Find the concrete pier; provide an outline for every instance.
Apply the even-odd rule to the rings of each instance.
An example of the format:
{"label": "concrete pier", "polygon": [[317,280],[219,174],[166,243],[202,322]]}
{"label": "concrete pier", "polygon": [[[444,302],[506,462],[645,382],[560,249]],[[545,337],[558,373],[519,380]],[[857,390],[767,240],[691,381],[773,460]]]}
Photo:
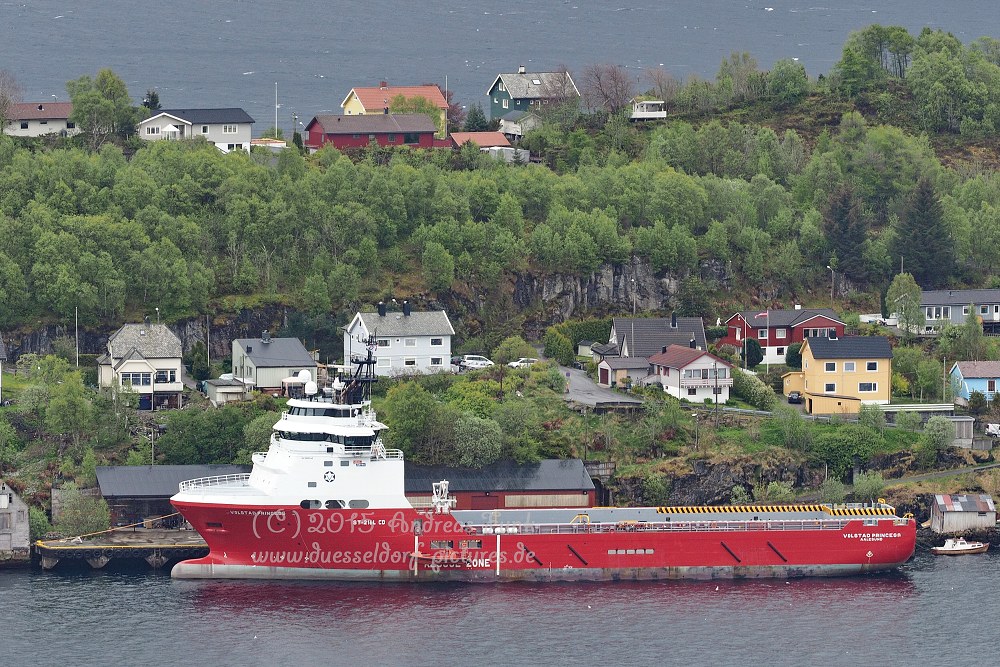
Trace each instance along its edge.
{"label": "concrete pier", "polygon": [[42,568],[48,570],[55,568],[62,560],[85,560],[93,569],[101,569],[113,561],[142,559],[153,569],[163,568],[167,563],[206,556],[209,550],[205,542],[197,532],[189,530],[178,530],[131,528],[117,531],[103,533],[87,538],[71,538],[55,540],[39,540],[32,546],[39,556]]}

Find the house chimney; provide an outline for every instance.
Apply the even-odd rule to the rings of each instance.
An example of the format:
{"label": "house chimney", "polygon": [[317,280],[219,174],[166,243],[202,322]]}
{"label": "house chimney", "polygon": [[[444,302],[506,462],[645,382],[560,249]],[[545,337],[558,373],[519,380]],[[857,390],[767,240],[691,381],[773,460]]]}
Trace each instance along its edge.
{"label": "house chimney", "polygon": [[377,305],[378,313],[380,317],[386,317],[386,304],[380,300]]}
{"label": "house chimney", "polygon": [[381,81],[380,82],[380,87],[381,89],[385,89],[388,87],[387,82],[388,81],[383,80]]}
{"label": "house chimney", "polygon": [[252,346],[248,345],[246,348],[246,353],[248,354],[252,354],[252,350],[253,350]]}
{"label": "house chimney", "polygon": [[518,73],[520,74],[524,74],[526,73],[526,69],[524,65],[519,65],[518,69]]}
{"label": "house chimney", "polygon": [[388,115],[390,111],[388,106],[385,106],[383,110],[384,115]]}
{"label": "house chimney", "polygon": [[667,346],[665,345],[663,346],[661,346],[661,353],[666,353],[667,349]]}
{"label": "house chimney", "polygon": [[677,318],[675,310],[671,315],[671,328],[677,328]]}
{"label": "house chimney", "polygon": [[266,344],[271,342],[271,339],[269,331],[265,328],[262,332],[261,341]]}
{"label": "house chimney", "polygon": [[411,316],[411,308],[410,304],[408,300],[404,300],[403,305],[403,315],[407,317]]}
{"label": "house chimney", "polygon": [[692,336],[689,341],[689,345],[690,349],[697,349],[696,346],[696,341],[692,333]]}

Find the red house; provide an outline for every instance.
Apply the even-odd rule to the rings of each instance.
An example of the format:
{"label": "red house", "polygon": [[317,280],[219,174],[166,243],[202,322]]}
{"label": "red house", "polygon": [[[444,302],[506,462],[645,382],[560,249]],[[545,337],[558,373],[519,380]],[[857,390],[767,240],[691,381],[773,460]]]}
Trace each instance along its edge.
{"label": "red house", "polygon": [[787,347],[794,343],[801,343],[806,337],[816,337],[839,338],[844,336],[845,323],[841,321],[833,310],[828,308],[814,309],[805,309],[797,308],[792,310],[766,310],[738,312],[726,320],[727,330],[726,336],[719,341],[719,345],[726,344],[741,348],[747,338],[756,340],[762,348],[765,363],[781,364],[785,363]]}
{"label": "red house", "polygon": [[367,147],[373,139],[379,146],[409,146],[417,148],[430,148],[434,146],[434,136],[436,129],[433,120],[424,114],[375,114],[371,115],[319,115],[313,118],[305,128],[306,134],[305,146],[312,152],[327,144],[331,144],[338,149]]}

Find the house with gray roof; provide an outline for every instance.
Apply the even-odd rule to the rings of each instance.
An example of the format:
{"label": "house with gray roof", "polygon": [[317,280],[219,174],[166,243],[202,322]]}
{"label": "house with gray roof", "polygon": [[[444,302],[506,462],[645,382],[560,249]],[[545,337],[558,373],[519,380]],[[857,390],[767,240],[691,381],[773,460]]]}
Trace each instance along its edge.
{"label": "house with gray roof", "polygon": [[951,290],[938,290],[922,291],[920,303],[924,311],[925,323],[923,334],[938,334],[945,325],[961,325],[971,316],[978,317],[983,324],[984,334],[1000,334],[1000,289],[953,289]]}
{"label": "house with gray roof", "polygon": [[537,110],[546,104],[568,100],[579,100],[580,93],[568,71],[546,72],[527,72],[522,64],[516,73],[502,73],[498,75],[487,91],[490,101],[490,120],[503,117],[513,111],[522,111]]}
{"label": "house with gray roof", "polygon": [[985,399],[992,402],[996,397],[1000,380],[1000,361],[958,361],[952,367],[949,374],[955,397],[955,403],[966,407],[973,392],[981,392]]}
{"label": "house with gray roof", "polygon": [[316,356],[305,348],[298,338],[272,338],[266,329],[259,338],[236,339],[232,341],[232,369],[233,379],[241,381],[250,388],[296,397],[300,395],[305,383],[299,377],[299,373],[304,370],[309,372],[311,380],[316,380],[318,367]]}
{"label": "house with gray roof", "polygon": [[366,341],[372,336],[377,340],[375,374],[382,376],[442,372],[450,370],[451,342],[455,332],[446,313],[442,311],[413,311],[408,301],[403,301],[400,312],[389,312],[387,304],[379,302],[377,312],[358,312],[352,320],[344,329],[344,345],[345,363],[349,364],[351,357],[367,355]]}
{"label": "house with gray roof", "polygon": [[617,317],[613,319],[609,342],[618,346],[620,357],[648,357],[662,351],[671,345],[679,345],[700,350],[707,350],[707,343],[703,321],[701,317],[678,317],[672,314],[671,318],[629,318]]}
{"label": "house with gray roof", "polygon": [[509,140],[516,141],[532,130],[539,128],[542,124],[542,119],[538,114],[532,111],[528,111],[514,110],[500,116],[499,126],[498,130],[506,136]]}
{"label": "house with gray roof", "polygon": [[99,386],[115,389],[126,387],[139,394],[139,409],[155,409],[165,407],[181,408],[183,386],[182,381],[182,346],[179,338],[165,324],[151,324],[148,319],[143,324],[126,324],[109,337],[106,352],[97,359]]}
{"label": "house with gray roof", "polygon": [[211,108],[209,109],[162,109],[157,111],[150,117],[140,122],[138,133],[141,138],[148,141],[159,140],[181,140],[202,137],[224,152],[228,152],[239,149],[249,152],[251,144],[253,119],[241,108]]}

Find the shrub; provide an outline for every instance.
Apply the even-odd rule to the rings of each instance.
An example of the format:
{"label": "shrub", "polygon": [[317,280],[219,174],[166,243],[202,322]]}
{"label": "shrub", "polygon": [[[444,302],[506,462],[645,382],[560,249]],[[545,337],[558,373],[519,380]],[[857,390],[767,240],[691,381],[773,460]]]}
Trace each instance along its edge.
{"label": "shrub", "polygon": [[856,500],[863,501],[874,502],[882,493],[885,487],[885,482],[880,472],[871,472],[869,473],[860,473],[854,476],[853,493]]}
{"label": "shrub", "polygon": [[846,497],[846,487],[841,481],[833,477],[831,477],[824,481],[820,488],[820,498],[822,502],[831,503],[842,503]]}
{"label": "shrub", "polygon": [[776,402],[777,398],[773,390],[755,375],[733,368],[733,392],[739,397],[761,410],[770,410]]}

